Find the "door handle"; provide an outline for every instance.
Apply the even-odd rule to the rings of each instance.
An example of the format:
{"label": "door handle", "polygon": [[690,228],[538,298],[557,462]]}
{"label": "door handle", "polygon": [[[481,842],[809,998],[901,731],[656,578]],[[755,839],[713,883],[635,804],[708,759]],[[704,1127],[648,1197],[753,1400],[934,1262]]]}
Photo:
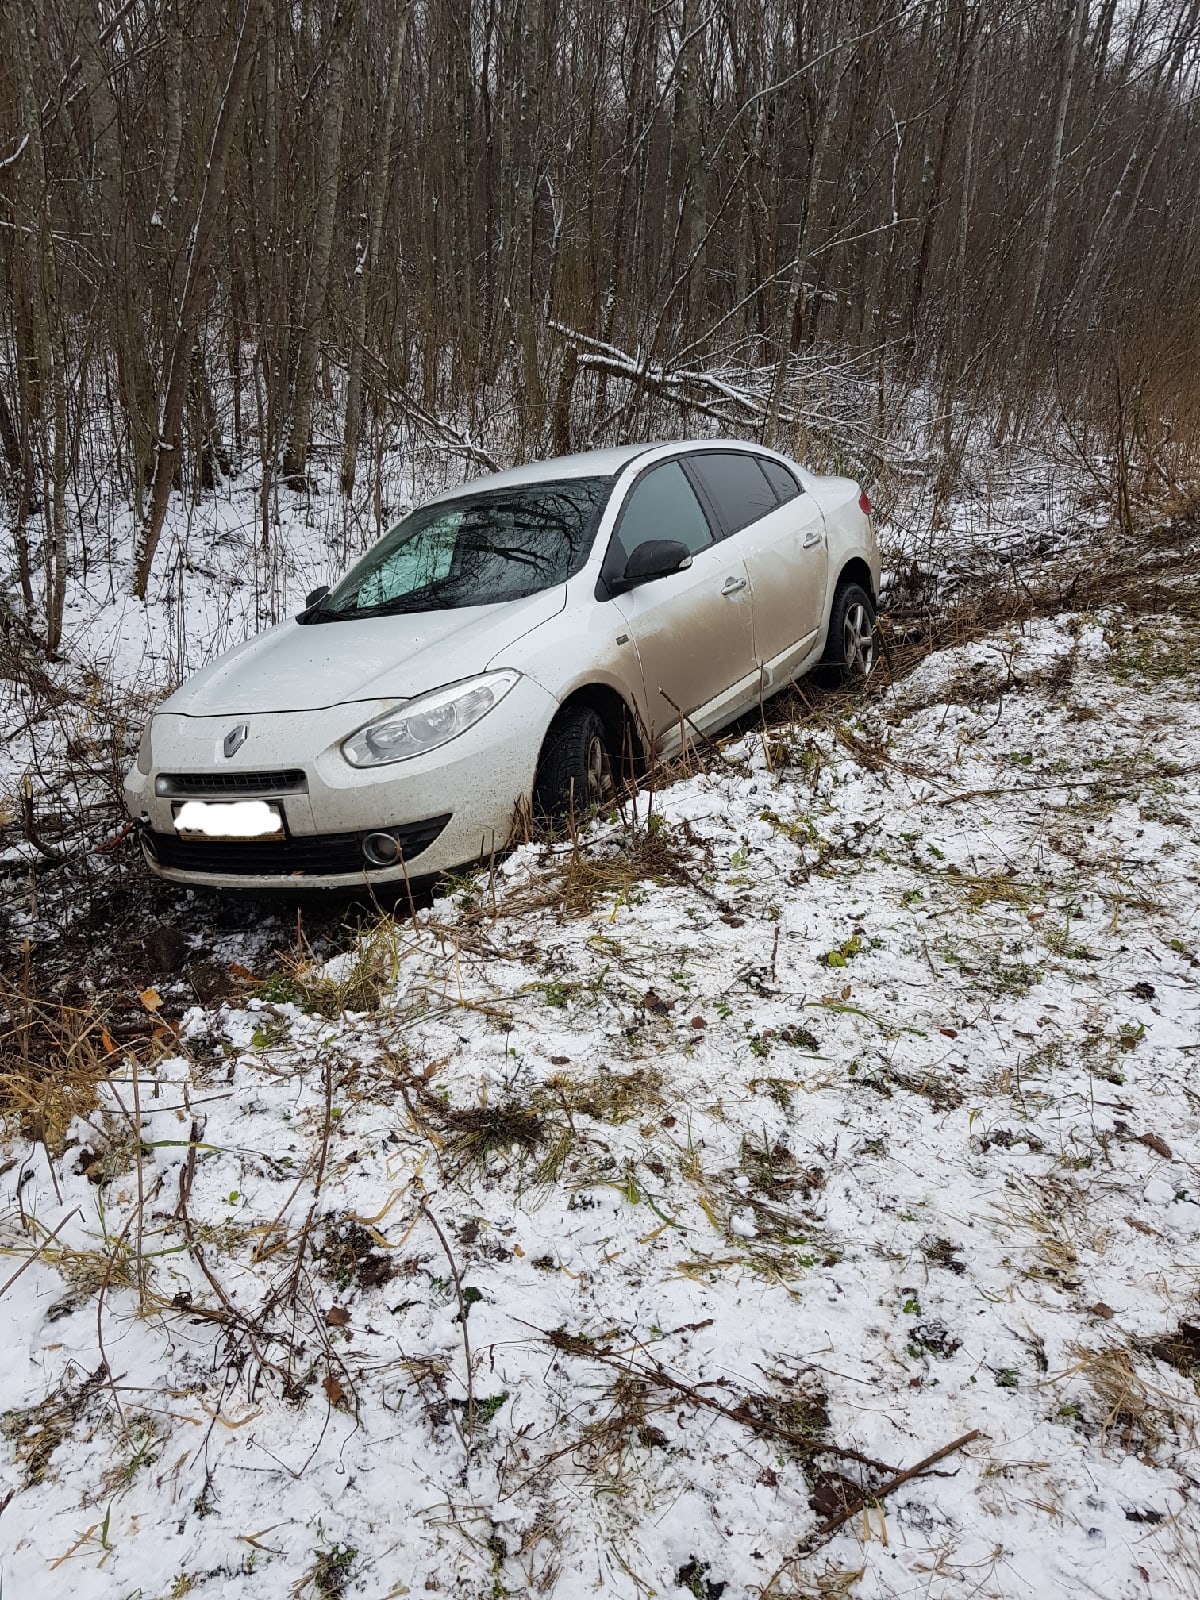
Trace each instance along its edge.
{"label": "door handle", "polygon": [[803,543],[803,548],[811,548],[821,543],[823,538],[822,530],[814,528],[805,537]]}
{"label": "door handle", "polygon": [[724,596],[730,596],[740,592],[747,586],[747,579],[731,575],[726,578],[720,592]]}

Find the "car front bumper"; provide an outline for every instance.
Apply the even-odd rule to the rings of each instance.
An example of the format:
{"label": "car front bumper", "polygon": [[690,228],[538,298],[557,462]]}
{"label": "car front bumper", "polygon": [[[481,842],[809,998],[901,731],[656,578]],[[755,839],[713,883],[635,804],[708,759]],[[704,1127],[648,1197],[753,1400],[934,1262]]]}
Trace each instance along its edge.
{"label": "car front bumper", "polygon": [[[143,851],[152,870],[170,881],[224,888],[261,889],[352,889],[429,877],[486,859],[509,844],[518,807],[530,801],[540,747],[558,704],[534,680],[523,676],[499,704],[473,727],[428,755],[374,768],[353,768],[341,754],[340,743],[352,732],[393,707],[394,702],[362,702],[312,711],[200,717],[161,712],[153,720],[149,773],[133,768],[124,782],[129,813],[142,824]],[[181,840],[175,832],[175,811],[185,797],[212,800],[260,798],[277,803],[285,820],[283,841]],[[373,832],[391,832],[402,845],[402,859],[392,866],[373,866],[362,853],[362,838]],[[223,755],[224,736],[240,722],[249,732],[232,758]]]}

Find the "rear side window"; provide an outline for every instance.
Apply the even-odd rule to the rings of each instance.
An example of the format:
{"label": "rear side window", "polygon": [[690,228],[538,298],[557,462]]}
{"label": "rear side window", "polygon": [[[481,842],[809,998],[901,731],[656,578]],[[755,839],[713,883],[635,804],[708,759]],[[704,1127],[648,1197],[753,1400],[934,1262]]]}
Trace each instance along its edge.
{"label": "rear side window", "polygon": [[689,467],[695,474],[714,509],[726,534],[732,534],[775,509],[779,502],[757,459],[753,455],[730,452],[705,452],[689,458]]}
{"label": "rear side window", "polygon": [[760,464],[774,490],[780,505],[796,497],[802,492],[792,473],[780,463],[766,458],[760,458]]}
{"label": "rear side window", "polygon": [[625,506],[614,542],[621,546],[619,569],[641,543],[653,540],[675,540],[683,543],[693,555],[712,543],[712,534],[703,511],[685,473],[677,462],[672,461],[652,469],[637,482]]}

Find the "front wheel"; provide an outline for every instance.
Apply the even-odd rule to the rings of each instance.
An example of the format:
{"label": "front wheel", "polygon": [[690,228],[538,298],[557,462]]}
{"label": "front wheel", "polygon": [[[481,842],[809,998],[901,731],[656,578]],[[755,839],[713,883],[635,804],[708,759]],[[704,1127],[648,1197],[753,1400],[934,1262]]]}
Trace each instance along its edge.
{"label": "front wheel", "polygon": [[876,610],[870,595],[857,583],[847,583],[836,592],[832,606],[825,653],[821,664],[836,682],[848,685],[862,681],[872,673],[877,659]]}
{"label": "front wheel", "polygon": [[540,759],[534,787],[535,812],[550,817],[584,814],[591,806],[600,804],[611,789],[611,765],[605,726],[598,713],[589,706],[573,706],[561,711],[551,725]]}

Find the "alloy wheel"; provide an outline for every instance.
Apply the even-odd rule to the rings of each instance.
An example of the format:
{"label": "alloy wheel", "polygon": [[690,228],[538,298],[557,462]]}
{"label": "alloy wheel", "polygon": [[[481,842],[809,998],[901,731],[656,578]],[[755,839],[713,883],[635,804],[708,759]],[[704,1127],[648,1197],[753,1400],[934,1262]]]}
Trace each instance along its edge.
{"label": "alloy wheel", "polygon": [[873,623],[865,605],[856,602],[847,609],[844,621],[843,636],[843,657],[846,670],[853,678],[864,678],[870,674],[875,662],[875,636]]}
{"label": "alloy wheel", "polygon": [[607,761],[603,740],[596,734],[590,739],[587,749],[587,796],[589,803],[595,803],[604,798],[608,785]]}

